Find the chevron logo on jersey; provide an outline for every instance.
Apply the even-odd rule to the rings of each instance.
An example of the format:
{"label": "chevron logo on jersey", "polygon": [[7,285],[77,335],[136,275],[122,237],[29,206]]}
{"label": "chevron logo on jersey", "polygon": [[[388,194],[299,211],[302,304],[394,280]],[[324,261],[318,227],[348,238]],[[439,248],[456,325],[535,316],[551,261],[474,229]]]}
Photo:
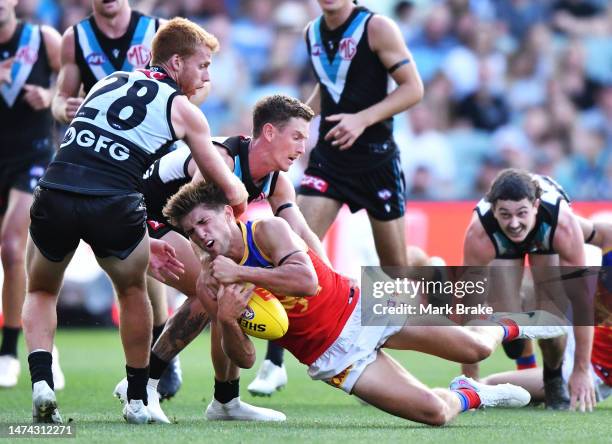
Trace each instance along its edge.
{"label": "chevron logo on jersey", "polygon": [[311,62],[320,81],[325,87],[335,102],[338,103],[344,89],[346,78],[351,62],[357,51],[357,46],[363,35],[367,19],[371,15],[367,12],[363,11],[357,14],[344,33],[340,41],[339,48],[331,61],[329,59],[326,52],[322,50],[323,46],[323,41],[321,35],[321,17],[318,18],[308,26],[308,41],[311,48]]}

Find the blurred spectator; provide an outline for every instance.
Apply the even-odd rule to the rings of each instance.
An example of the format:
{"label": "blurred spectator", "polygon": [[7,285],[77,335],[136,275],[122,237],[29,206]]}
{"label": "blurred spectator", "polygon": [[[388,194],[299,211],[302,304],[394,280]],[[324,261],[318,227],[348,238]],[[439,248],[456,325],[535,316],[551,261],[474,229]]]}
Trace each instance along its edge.
{"label": "blurred spectator", "polygon": [[412,53],[420,73],[422,79],[426,84],[437,73],[446,57],[453,48],[457,46],[457,42],[452,33],[452,24],[450,12],[448,8],[445,4],[441,3],[433,7],[426,16],[425,21],[422,27],[411,40],[407,42],[409,48]]}
{"label": "blurred spectator", "polygon": [[259,0],[255,1],[243,1],[242,4],[245,15],[235,21],[233,25],[232,34],[232,45],[238,52],[243,60],[243,66],[250,72],[251,76],[255,81],[259,82],[261,74],[267,69],[270,52],[275,38],[274,25],[272,21],[272,14],[274,5],[272,0]]}
{"label": "blurred spectator", "polygon": [[505,98],[502,92],[493,87],[490,80],[491,74],[487,62],[480,62],[479,79],[479,85],[477,91],[469,95],[458,104],[456,112],[456,118],[467,123],[472,127],[480,130],[493,131],[499,127],[507,123],[509,119],[509,113]]}
{"label": "blurred spectator", "polygon": [[553,6],[553,10],[552,23],[555,31],[571,36],[601,35],[610,32],[611,28],[609,19],[611,11],[610,3],[607,11],[598,3],[591,0],[556,0]]}
{"label": "blurred spectator", "polygon": [[588,109],[594,106],[595,102],[595,96],[600,85],[588,77],[586,73],[585,62],[585,53],[584,48],[581,42],[577,40],[572,40],[565,48],[561,54],[555,76],[560,88],[566,96],[568,96],[577,107],[582,110]]}
{"label": "blurred spectator", "polygon": [[479,170],[476,175],[469,197],[473,199],[479,199],[486,195],[490,188],[493,181],[500,171],[510,166],[510,164],[497,154],[490,154],[483,157]]}
{"label": "blurred spectator", "polygon": [[506,71],[506,58],[496,47],[497,34],[494,25],[490,23],[478,22],[474,16],[468,13],[459,18],[457,25],[457,31],[462,44],[451,51],[444,63],[444,72],[453,85],[453,97],[458,101],[475,92],[479,86],[479,68],[481,61],[488,64],[490,88],[497,92],[503,91]]}
{"label": "blurred spectator", "polygon": [[408,191],[415,182],[422,183],[426,180],[433,182],[427,192],[430,198],[442,199],[451,197],[453,189],[453,181],[456,175],[456,163],[453,151],[445,135],[437,129],[437,123],[434,115],[428,105],[424,102],[410,109],[406,114],[409,119],[411,133],[407,134],[395,134],[401,151],[402,167],[406,178]]}
{"label": "blurred spectator", "polygon": [[499,0],[495,2],[496,16],[499,22],[507,27],[511,35],[516,41],[520,41],[529,31],[533,27],[537,24],[547,21],[549,17],[550,9],[550,2],[543,0],[536,1],[530,0]]}

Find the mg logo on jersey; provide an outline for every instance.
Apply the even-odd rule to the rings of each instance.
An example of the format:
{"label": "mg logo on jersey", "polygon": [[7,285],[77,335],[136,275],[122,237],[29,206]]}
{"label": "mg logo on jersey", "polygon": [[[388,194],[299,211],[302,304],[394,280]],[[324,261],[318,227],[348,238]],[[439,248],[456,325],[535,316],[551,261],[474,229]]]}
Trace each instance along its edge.
{"label": "mg logo on jersey", "polygon": [[107,137],[93,133],[92,131],[85,129],[78,131],[73,127],[69,127],[59,148],[63,148],[74,143],[83,148],[91,148],[98,153],[107,150],[110,156],[117,161],[123,161],[129,159],[129,149]]}
{"label": "mg logo on jersey", "polygon": [[357,45],[355,41],[352,37],[348,37],[341,40],[339,46],[339,52],[341,56],[344,60],[352,60],[356,53],[356,49]]}
{"label": "mg logo on jersey", "polygon": [[104,54],[100,53],[92,53],[87,56],[86,61],[87,65],[98,66],[104,64],[106,60],[106,56]]}
{"label": "mg logo on jersey", "polygon": [[130,47],[127,53],[127,58],[130,64],[135,67],[143,67],[147,65],[151,57],[151,53],[148,47],[141,44]]}
{"label": "mg logo on jersey", "polygon": [[21,63],[29,65],[33,65],[37,61],[38,55],[36,51],[29,47],[21,47],[16,53],[15,57],[15,61],[21,62]]}
{"label": "mg logo on jersey", "polygon": [[301,186],[314,189],[322,193],[328,190],[328,183],[324,180],[318,177],[305,174],[302,179]]}

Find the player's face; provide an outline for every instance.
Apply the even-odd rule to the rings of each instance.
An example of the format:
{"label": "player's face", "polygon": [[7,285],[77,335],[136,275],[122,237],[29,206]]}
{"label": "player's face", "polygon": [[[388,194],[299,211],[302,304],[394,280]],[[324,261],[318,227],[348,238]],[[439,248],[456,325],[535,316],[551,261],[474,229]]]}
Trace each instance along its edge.
{"label": "player's face", "polygon": [[233,214],[230,207],[224,207],[224,209],[210,209],[200,204],[184,217],[181,221],[181,227],[187,236],[199,247],[213,258],[219,255],[226,255],[229,249],[231,233],[229,224],[234,222]]}
{"label": "player's face", "polygon": [[0,26],[8,22],[14,15],[14,11],[17,4],[17,0],[0,0]]}
{"label": "player's face", "polygon": [[123,8],[128,6],[127,0],[93,0],[92,5],[94,12],[98,15],[108,18],[112,18],[116,16]]}
{"label": "player's face", "polygon": [[328,13],[335,12],[344,8],[351,4],[352,4],[352,0],[317,0],[323,12]]}
{"label": "player's face", "polygon": [[274,155],[278,170],[287,172],[291,165],[305,153],[306,148],[306,144],[308,137],[309,125],[306,120],[299,118],[291,118],[283,128],[274,127],[271,143],[275,145]]}
{"label": "player's face", "polygon": [[189,98],[205,87],[210,78],[208,69],[211,63],[212,55],[211,49],[205,46],[197,47],[196,52],[192,55],[181,59],[182,63],[178,75],[178,84],[182,91]]}
{"label": "player's face", "polygon": [[493,213],[503,232],[508,238],[514,242],[523,242],[535,225],[539,202],[537,199],[534,204],[525,198],[519,201],[503,200],[498,200],[495,205]]}

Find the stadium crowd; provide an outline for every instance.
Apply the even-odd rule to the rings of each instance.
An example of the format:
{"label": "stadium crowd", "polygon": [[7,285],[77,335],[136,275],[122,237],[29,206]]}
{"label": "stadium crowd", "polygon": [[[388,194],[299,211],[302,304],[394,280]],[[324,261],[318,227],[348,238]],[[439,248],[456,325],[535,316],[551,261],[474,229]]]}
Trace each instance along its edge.
{"label": "stadium crowd", "polygon": [[[518,167],[555,177],[574,199],[599,200],[612,198],[612,70],[612,5],[603,0],[446,0],[364,0],[359,2],[396,20],[415,59],[426,88],[425,98],[420,105],[395,117],[395,135],[402,152],[408,199],[473,199],[482,195],[497,172],[506,167]],[[214,87],[203,108],[210,121],[213,134],[248,134],[250,127],[250,112],[257,99],[271,93],[281,93],[305,99],[314,83],[302,35],[303,26],[318,14],[318,2],[310,0],[176,0],[141,0],[131,2],[133,8],[162,17],[184,16],[201,24],[219,38],[223,50],[216,55],[210,71]],[[90,0],[21,0],[18,6],[18,16],[51,25],[61,32],[90,13]],[[294,168],[291,175],[296,183],[302,178],[300,168]]]}

